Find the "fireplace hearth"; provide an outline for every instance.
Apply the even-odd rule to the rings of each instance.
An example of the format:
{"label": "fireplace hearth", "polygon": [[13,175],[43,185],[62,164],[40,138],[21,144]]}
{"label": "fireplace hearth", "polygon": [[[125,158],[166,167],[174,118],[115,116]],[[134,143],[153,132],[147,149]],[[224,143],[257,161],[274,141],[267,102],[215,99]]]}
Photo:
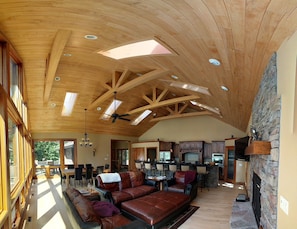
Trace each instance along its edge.
{"label": "fireplace hearth", "polygon": [[260,193],[261,185],[261,179],[254,171],[253,174],[253,183],[252,206],[256,220],[258,226],[258,228],[260,224],[261,212],[261,191]]}

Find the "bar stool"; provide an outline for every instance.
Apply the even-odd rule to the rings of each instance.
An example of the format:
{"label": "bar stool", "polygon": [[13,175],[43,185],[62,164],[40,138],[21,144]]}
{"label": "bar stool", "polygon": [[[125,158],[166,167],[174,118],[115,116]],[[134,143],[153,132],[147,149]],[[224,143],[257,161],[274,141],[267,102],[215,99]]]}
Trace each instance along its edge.
{"label": "bar stool", "polygon": [[188,165],[181,165],[181,171],[189,171],[190,170],[190,166]]}
{"label": "bar stool", "polygon": [[173,178],[174,173],[177,171],[177,165],[175,164],[169,164],[169,177],[170,179]]}
{"label": "bar stool", "polygon": [[[207,171],[207,167],[203,165],[198,165],[196,168],[198,176],[198,181],[200,184],[201,190],[202,192],[202,188],[205,187],[206,187],[208,175],[209,172]],[[207,186],[209,192],[209,188],[207,184]]]}
{"label": "bar stool", "polygon": [[148,176],[152,176],[153,175],[152,170],[152,166],[150,162],[146,162],[144,163],[145,167],[145,171],[146,177]]}
{"label": "bar stool", "polygon": [[159,176],[163,176],[164,174],[164,164],[160,163],[157,163],[156,165],[156,169],[158,173]]}
{"label": "bar stool", "polygon": [[136,161],[135,163],[136,169],[141,171],[142,170],[142,166],[141,162]]}

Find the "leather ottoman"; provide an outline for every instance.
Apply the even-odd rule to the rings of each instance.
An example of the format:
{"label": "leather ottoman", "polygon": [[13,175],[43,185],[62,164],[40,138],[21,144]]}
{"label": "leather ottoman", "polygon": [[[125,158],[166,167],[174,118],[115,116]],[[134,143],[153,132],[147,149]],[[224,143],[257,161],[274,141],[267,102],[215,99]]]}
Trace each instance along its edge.
{"label": "leather ottoman", "polygon": [[177,216],[186,209],[187,209],[190,203],[190,196],[183,193],[172,192],[166,191],[159,191],[139,198],[124,202],[121,205],[121,209],[125,215],[131,218],[140,220],[144,222],[153,228],[158,228],[165,225]]}

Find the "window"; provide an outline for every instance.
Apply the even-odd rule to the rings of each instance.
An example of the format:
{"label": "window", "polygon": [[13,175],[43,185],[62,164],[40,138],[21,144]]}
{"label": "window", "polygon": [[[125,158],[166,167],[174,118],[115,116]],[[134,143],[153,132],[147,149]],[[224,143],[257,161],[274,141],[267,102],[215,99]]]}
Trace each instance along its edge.
{"label": "window", "polygon": [[19,82],[18,67],[17,63],[12,59],[11,58],[10,64],[10,68],[11,72],[10,77],[10,96],[17,107],[17,103],[19,98],[20,93],[19,90]]}
{"label": "window", "polygon": [[17,125],[9,118],[8,119],[8,130],[9,150],[9,157],[10,177],[10,190],[12,191],[15,187],[19,180],[19,147],[18,134],[19,134]]}
{"label": "window", "polygon": [[21,68],[17,62],[13,59],[11,57],[10,64],[10,96],[16,107],[20,115],[23,117],[23,115],[26,110],[24,111],[25,108],[24,107],[23,98],[21,88],[22,83],[22,79],[20,78],[20,74]]}
{"label": "window", "polygon": [[[1,182],[5,181],[4,177],[6,167],[4,163],[6,160],[5,154],[6,150],[6,146],[5,141],[6,141],[5,130],[5,122],[3,116],[3,114],[1,113],[3,106],[2,101],[1,101],[0,102],[0,188],[1,186],[0,191],[0,213],[4,210],[3,201],[5,197],[5,193],[7,193],[3,190],[4,184]],[[1,99],[0,97],[0,101]]]}
{"label": "window", "polygon": [[51,165],[55,166],[60,164],[62,168],[65,165],[74,165],[75,163],[76,153],[76,141],[74,140],[35,140],[34,143],[35,160],[36,172],[37,175],[43,175],[41,174],[50,175],[52,174],[46,174],[45,165]]}

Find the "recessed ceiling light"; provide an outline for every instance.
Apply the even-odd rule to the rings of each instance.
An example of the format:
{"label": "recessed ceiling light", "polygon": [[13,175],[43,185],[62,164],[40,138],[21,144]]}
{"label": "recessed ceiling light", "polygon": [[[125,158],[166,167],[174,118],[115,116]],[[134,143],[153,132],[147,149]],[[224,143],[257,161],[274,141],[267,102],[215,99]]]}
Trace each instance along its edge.
{"label": "recessed ceiling light", "polygon": [[99,38],[95,35],[85,35],[84,38],[90,40],[95,40]]}
{"label": "recessed ceiling light", "polygon": [[171,78],[176,79],[180,78],[179,77],[175,75],[171,75]]}
{"label": "recessed ceiling light", "polygon": [[213,64],[211,65],[219,66],[220,65],[220,61],[216,59],[211,58],[210,60],[209,58],[209,63]]}
{"label": "recessed ceiling light", "polygon": [[55,81],[60,81],[61,78],[58,76],[56,76],[55,79]]}
{"label": "recessed ceiling light", "polygon": [[225,85],[224,87],[222,84],[221,89],[225,91],[229,91],[229,90]]}
{"label": "recessed ceiling light", "polygon": [[101,107],[97,107],[97,111],[100,111],[102,108]]}
{"label": "recessed ceiling light", "polygon": [[56,104],[55,103],[51,103],[50,105],[52,108],[56,107]]}
{"label": "recessed ceiling light", "polygon": [[71,57],[73,55],[69,53],[67,53],[62,54],[66,57]]}

